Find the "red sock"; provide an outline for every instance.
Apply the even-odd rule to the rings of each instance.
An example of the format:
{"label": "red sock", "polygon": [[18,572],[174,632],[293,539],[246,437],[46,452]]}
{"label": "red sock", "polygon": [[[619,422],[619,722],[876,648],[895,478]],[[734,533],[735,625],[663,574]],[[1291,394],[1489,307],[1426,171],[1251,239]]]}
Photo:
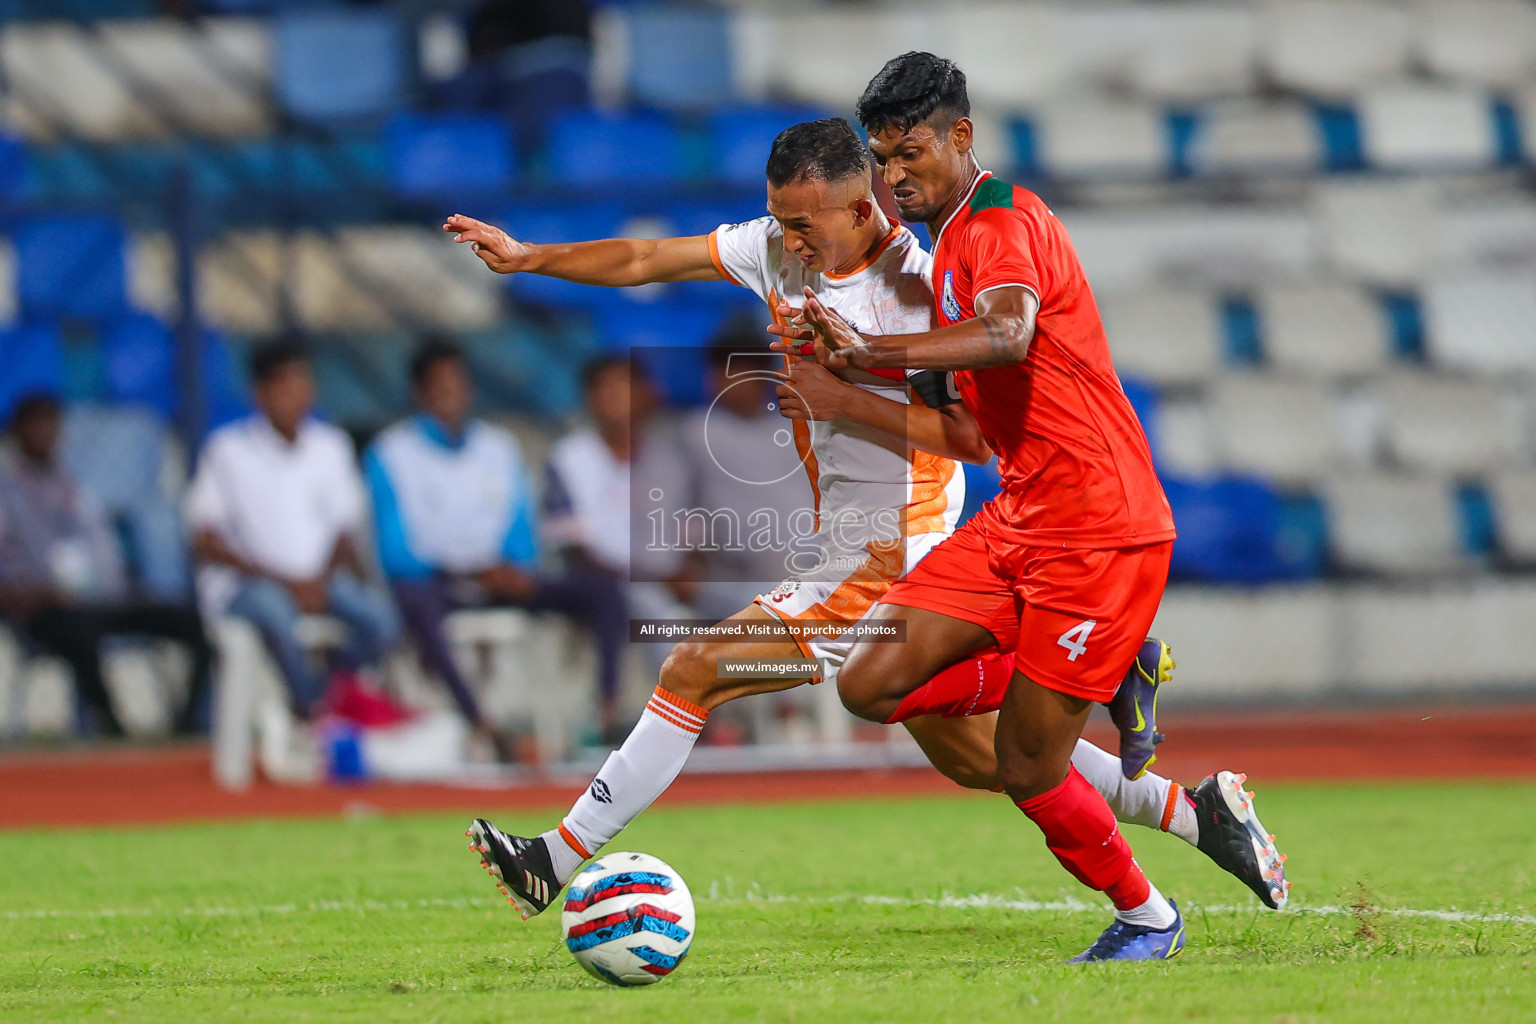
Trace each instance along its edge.
{"label": "red sock", "polygon": [[1108,894],[1118,909],[1127,910],[1144,904],[1150,895],[1150,885],[1134,859],[1128,843],[1120,833],[1114,816],[1106,801],[1075,768],[1069,768],[1066,780],[1052,790],[1018,803],[1021,810],[1042,829],[1048,847],[1067,870],[1085,885]]}
{"label": "red sock", "polygon": [[936,714],[949,718],[983,714],[998,710],[1013,672],[1014,656],[1012,652],[1004,654],[994,647],[975,657],[964,660],[947,668],[905,697],[891,717],[887,719],[887,724],[899,723],[918,716]]}

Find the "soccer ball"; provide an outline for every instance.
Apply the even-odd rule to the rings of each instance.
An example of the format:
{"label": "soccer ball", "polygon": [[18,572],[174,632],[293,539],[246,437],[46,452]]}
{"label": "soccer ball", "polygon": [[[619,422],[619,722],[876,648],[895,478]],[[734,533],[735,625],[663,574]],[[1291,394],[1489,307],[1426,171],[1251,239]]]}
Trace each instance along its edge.
{"label": "soccer ball", "polygon": [[690,891],[679,875],[664,862],[648,854],[626,852],[603,855],[571,880],[562,912],[562,928],[567,947],[583,969],[610,984],[627,987],[653,984],[672,972],[688,954],[695,931],[695,911]]}

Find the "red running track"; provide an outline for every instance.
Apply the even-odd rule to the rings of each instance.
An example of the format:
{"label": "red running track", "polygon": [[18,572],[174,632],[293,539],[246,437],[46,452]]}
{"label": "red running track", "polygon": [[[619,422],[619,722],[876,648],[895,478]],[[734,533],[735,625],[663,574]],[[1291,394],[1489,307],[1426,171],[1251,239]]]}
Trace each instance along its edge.
{"label": "red running track", "polygon": [[[364,813],[459,812],[494,813],[510,808],[559,810],[569,805],[582,783],[534,784],[498,789],[427,785],[374,784],[353,786],[282,787],[260,783],[244,794],[225,793],[211,781],[207,748],[109,749],[0,756],[0,828],[129,824]],[[1316,712],[1239,716],[1185,716],[1170,725],[1171,738],[1162,748],[1157,771],[1189,783],[1220,767],[1250,773],[1259,782],[1495,778],[1536,780],[1536,704],[1513,707],[1371,712]],[[927,768],[868,771],[817,771],[719,775],[684,774],[661,799],[671,805],[846,799],[954,792],[955,787]],[[1113,749],[1113,734],[1095,727],[1089,737]]]}

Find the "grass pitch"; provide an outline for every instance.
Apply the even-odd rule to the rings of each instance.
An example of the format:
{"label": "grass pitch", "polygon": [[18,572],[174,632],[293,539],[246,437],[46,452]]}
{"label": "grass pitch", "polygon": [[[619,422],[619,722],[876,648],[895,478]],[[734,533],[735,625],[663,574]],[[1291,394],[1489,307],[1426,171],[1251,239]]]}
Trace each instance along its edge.
{"label": "grass pitch", "polygon": [[[612,990],[582,973],[559,943],[557,912],[523,924],[494,892],[461,838],[466,816],[0,834],[0,1021],[534,1021],[981,1021],[1061,1018],[1076,1021],[1436,1021],[1536,1019],[1536,832],[1536,785],[1473,784],[1433,786],[1263,787],[1259,806],[1291,857],[1296,912],[1272,913],[1178,839],[1128,828],[1142,865],[1187,911],[1190,947],[1175,963],[1064,967],[1109,922],[1109,908],[1062,873],[1027,822],[1004,799],[979,796],[716,809],[654,809],[616,844],[657,854],[683,872],[698,899],[698,932],[691,956],[673,976],[646,990]],[[552,817],[499,813],[492,793],[485,811],[506,828],[547,828]]]}

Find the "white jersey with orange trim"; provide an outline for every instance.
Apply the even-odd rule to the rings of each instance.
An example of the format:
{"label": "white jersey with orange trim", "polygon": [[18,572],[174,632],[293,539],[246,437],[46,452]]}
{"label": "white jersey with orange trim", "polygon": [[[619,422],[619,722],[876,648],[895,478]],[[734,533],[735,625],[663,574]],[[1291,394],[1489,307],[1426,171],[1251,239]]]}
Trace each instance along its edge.
{"label": "white jersey with orange trim", "polygon": [[[782,619],[823,619],[854,623],[868,613],[889,586],[955,528],[964,500],[964,477],[953,460],[913,450],[850,420],[793,421],[793,436],[816,499],[818,558],[788,566],[792,577],[757,602]],[[930,258],[911,231],[896,224],[870,259],[849,274],[817,273],[784,249],[782,227],[771,217],[718,227],[708,238],[716,269],[734,284],[752,289],[774,310],[782,299],[797,307],[807,287],[858,330],[883,335],[931,331],[934,318]],[[909,404],[916,388],[933,404],[958,398],[947,376],[924,370],[867,372],[840,371],[842,378],[898,403]],[[802,646],[837,665],[853,638]]]}

